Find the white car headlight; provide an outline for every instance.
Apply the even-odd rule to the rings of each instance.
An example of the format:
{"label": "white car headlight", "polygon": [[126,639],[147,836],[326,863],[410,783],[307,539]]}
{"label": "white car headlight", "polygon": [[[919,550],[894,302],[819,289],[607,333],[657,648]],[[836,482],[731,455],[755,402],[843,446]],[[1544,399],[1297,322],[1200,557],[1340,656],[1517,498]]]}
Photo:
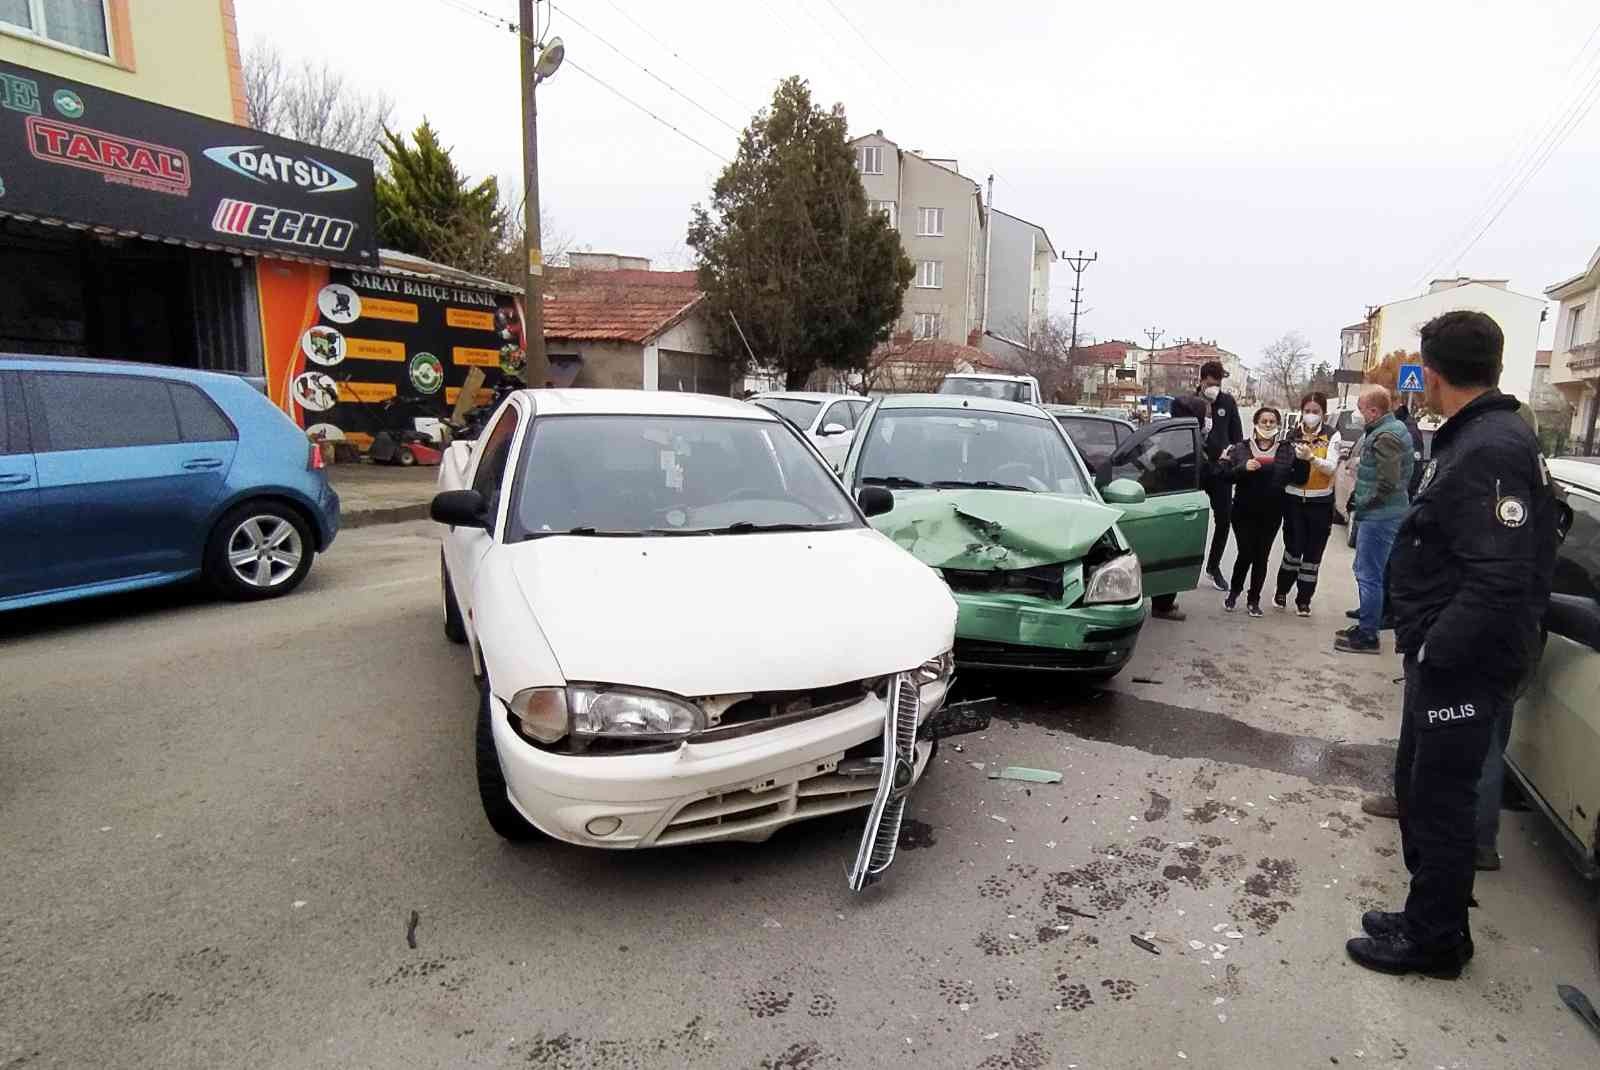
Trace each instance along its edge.
{"label": "white car headlight", "polygon": [[939,709],[948,693],[955,671],[955,661],[953,649],[925,662],[910,674],[918,687],[924,717]]}
{"label": "white car headlight", "polygon": [[1135,601],[1142,598],[1141,569],[1136,555],[1130,552],[1121,555],[1099,566],[1091,572],[1083,600],[1085,604],[1115,603]]}
{"label": "white car headlight", "polygon": [[600,685],[581,685],[564,688],[534,688],[517,693],[508,706],[518,719],[524,734],[542,743],[554,743],[570,734],[579,746],[599,738],[647,741],[669,741],[687,737],[706,728],[705,714],[696,706],[667,694]]}

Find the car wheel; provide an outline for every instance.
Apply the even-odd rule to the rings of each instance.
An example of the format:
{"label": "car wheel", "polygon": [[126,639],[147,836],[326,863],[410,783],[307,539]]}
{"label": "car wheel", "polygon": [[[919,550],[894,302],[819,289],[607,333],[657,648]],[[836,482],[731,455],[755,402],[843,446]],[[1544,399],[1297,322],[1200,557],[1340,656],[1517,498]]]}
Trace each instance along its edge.
{"label": "car wheel", "polygon": [[467,637],[462,617],[445,562],[443,551],[441,549],[440,568],[444,614],[444,632],[446,639],[455,644],[466,644]]}
{"label": "car wheel", "polygon": [[396,456],[396,460],[399,465],[403,467],[415,466],[416,462],[416,458],[408,446],[402,444],[397,451]]}
{"label": "car wheel", "polygon": [[486,677],[480,688],[480,698],[475,741],[477,784],[485,816],[492,829],[503,838],[512,842],[524,842],[543,838],[543,834],[525,819],[510,802],[494,739],[491,718],[494,712],[494,705]]}
{"label": "car wheel", "polygon": [[271,502],[247,502],[226,513],[210,534],[205,553],[203,571],[208,583],[223,597],[243,602],[282,596],[292,591],[305,579],[315,555],[315,544],[307,523],[291,507]]}

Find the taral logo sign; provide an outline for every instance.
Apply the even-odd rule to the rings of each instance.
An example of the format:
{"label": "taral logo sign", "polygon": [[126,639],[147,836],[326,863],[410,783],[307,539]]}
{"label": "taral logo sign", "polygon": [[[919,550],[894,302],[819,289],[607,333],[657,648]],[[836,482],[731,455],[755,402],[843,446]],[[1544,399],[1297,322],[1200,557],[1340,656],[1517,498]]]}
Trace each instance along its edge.
{"label": "taral logo sign", "polygon": [[353,179],[334,168],[311,158],[274,154],[260,145],[235,145],[206,148],[203,154],[213,162],[237,174],[263,184],[279,183],[289,185],[309,193],[328,193],[355,189],[358,185]]}
{"label": "taral logo sign", "polygon": [[220,200],[211,226],[216,232],[331,251],[343,251],[348,247],[356,225],[347,220],[228,198]]}
{"label": "taral logo sign", "polygon": [[98,172],[108,181],[181,196],[188,195],[191,179],[188,155],[180,150],[30,114],[26,121],[30,153],[38,160]]}

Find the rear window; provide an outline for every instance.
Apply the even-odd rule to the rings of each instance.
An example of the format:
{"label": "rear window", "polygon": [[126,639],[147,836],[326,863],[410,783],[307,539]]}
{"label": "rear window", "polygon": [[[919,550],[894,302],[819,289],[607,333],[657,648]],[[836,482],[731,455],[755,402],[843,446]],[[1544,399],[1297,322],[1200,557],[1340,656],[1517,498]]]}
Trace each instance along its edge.
{"label": "rear window", "polygon": [[1033,402],[1031,383],[1023,381],[977,378],[947,378],[941,384],[937,392],[946,395],[971,396],[1025,403]]}
{"label": "rear window", "polygon": [[1067,417],[1057,417],[1063,428],[1091,468],[1097,467],[1114,453],[1117,445],[1116,425],[1108,421]]}
{"label": "rear window", "polygon": [[237,437],[232,425],[209,397],[196,387],[185,383],[169,382],[168,385],[183,441],[190,443],[228,441]]}
{"label": "rear window", "polygon": [[37,372],[28,375],[38,413],[43,418],[45,447],[48,451],[64,451],[118,448],[172,444],[182,442],[176,411],[165,380],[116,375]]}

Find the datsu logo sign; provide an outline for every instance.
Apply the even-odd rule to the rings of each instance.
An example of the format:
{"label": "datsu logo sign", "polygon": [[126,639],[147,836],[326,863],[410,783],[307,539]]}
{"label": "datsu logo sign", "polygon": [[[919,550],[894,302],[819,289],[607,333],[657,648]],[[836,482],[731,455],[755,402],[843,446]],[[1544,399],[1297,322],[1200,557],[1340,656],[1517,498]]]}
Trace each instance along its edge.
{"label": "datsu logo sign", "polygon": [[358,185],[353,179],[330,166],[308,157],[298,157],[272,153],[259,145],[236,145],[207,148],[203,154],[213,162],[237,174],[263,184],[277,183],[294,187],[309,193],[328,193],[355,189]]}

